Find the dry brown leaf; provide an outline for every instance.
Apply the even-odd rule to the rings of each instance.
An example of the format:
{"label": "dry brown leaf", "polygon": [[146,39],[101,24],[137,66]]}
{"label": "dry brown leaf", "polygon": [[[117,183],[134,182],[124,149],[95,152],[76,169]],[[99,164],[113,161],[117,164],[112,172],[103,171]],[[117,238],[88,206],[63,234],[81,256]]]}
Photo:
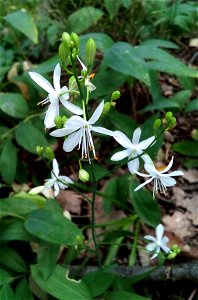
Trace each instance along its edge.
{"label": "dry brown leaf", "polygon": [[83,200],[82,196],[78,194],[73,191],[67,190],[62,190],[59,195],[58,194],[57,200],[60,204],[64,211],[68,211],[72,214],[80,215],[81,211],[81,204]]}

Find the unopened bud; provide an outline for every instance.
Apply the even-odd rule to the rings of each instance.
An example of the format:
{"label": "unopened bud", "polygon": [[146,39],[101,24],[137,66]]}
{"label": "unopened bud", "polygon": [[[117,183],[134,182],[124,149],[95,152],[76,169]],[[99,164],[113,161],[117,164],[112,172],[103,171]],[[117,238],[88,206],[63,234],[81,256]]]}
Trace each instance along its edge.
{"label": "unopened bud", "polygon": [[121,94],[120,91],[114,91],[111,96],[111,101],[116,100],[119,98],[120,98]]}
{"label": "unopened bud", "polygon": [[89,180],[89,173],[83,169],[80,169],[79,172],[79,179],[83,182],[88,182]]}
{"label": "unopened bud", "polygon": [[80,40],[77,34],[72,32],[70,36],[71,37],[71,41],[72,41],[75,48],[78,49],[80,44]]}
{"label": "unopened bud", "polygon": [[72,56],[75,61],[77,57],[77,52],[76,48],[73,48],[72,51]]}
{"label": "unopened bud", "polygon": [[161,119],[156,119],[153,126],[153,129],[156,130],[160,127],[162,122],[161,123]]}
{"label": "unopened bud", "polygon": [[96,43],[94,39],[90,38],[89,38],[86,44],[86,62],[87,66],[89,66],[93,65],[95,59],[96,49]]}
{"label": "unopened bud", "polygon": [[111,103],[110,102],[106,102],[104,105],[102,113],[103,114],[109,113],[107,112],[109,111],[111,107]]}
{"label": "unopened bud", "polygon": [[62,42],[59,47],[58,53],[61,64],[64,64],[65,63],[69,53],[69,49],[65,47],[65,46]]}
{"label": "unopened bud", "polygon": [[172,117],[168,124],[168,126],[171,130],[176,124],[176,118],[174,117]]}
{"label": "unopened bud", "polygon": [[173,252],[171,252],[167,257],[167,259],[172,260],[170,259],[174,259],[177,255],[177,253]]}
{"label": "unopened bud", "polygon": [[57,115],[54,120],[54,122],[57,127],[58,128],[62,128],[62,119],[60,115]]}
{"label": "unopened bud", "polygon": [[64,45],[66,48],[70,48],[71,44],[71,39],[70,35],[66,32],[63,32],[62,37],[62,41]]}
{"label": "unopened bud", "polygon": [[171,113],[170,111],[166,113],[165,116],[167,122],[169,122],[173,116],[172,111]]}
{"label": "unopened bud", "polygon": [[67,119],[66,115],[65,117],[64,115],[62,118],[62,124],[64,127],[65,122],[66,124]]}
{"label": "unopened bud", "polygon": [[77,86],[78,88],[75,77],[73,76],[72,75],[69,79],[69,90],[77,90]]}
{"label": "unopened bud", "polygon": [[36,149],[37,154],[40,156],[41,156],[43,151],[43,147],[37,146]]}
{"label": "unopened bud", "polygon": [[55,156],[53,150],[52,151],[51,147],[46,147],[44,150],[46,156],[51,162],[53,160]]}
{"label": "unopened bud", "polygon": [[36,195],[43,191],[45,188],[44,184],[43,186],[39,186],[34,188],[29,191],[29,195],[32,195],[30,196]]}

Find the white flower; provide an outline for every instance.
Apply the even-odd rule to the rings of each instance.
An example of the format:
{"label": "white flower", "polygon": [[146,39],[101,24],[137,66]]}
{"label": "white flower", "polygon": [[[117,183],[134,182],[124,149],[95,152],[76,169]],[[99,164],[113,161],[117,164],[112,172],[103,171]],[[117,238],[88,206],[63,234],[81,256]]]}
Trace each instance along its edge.
{"label": "white flower", "polygon": [[145,185],[149,183],[153,180],[154,180],[154,185],[153,194],[153,198],[157,192],[158,194],[158,189],[161,193],[165,193],[167,187],[168,187],[172,186],[176,184],[176,180],[171,176],[180,176],[185,174],[181,171],[174,171],[168,174],[164,174],[168,171],[169,171],[173,164],[173,156],[167,167],[162,170],[163,171],[158,171],[155,167],[151,159],[148,155],[143,155],[142,158],[143,158],[145,162],[144,166],[145,170],[150,174],[145,174],[138,172],[135,173],[139,175],[139,176],[146,177],[150,178],[144,182],[145,183],[139,185],[135,190],[136,191],[143,187]]}
{"label": "white flower", "polygon": [[46,180],[45,184],[45,188],[55,187],[54,188],[54,194],[55,198],[59,193],[60,191],[60,189],[64,189],[68,188],[68,184],[72,184],[73,182],[69,177],[65,176],[59,175],[59,167],[56,159],[53,159],[53,169],[51,172],[51,178]]}
{"label": "white flower", "polygon": [[57,64],[54,70],[53,76],[53,80],[54,88],[50,83],[50,82],[46,80],[43,76],[36,72],[29,72],[30,77],[41,87],[46,91],[49,93],[47,98],[40,102],[41,104],[45,104],[49,102],[50,102],[50,104],[47,111],[45,116],[44,123],[46,128],[51,128],[55,126],[54,122],[54,118],[58,115],[59,115],[59,100],[67,109],[75,114],[80,115],[83,113],[82,109],[68,101],[69,97],[69,95],[68,88],[65,86],[61,88],[60,83],[61,69],[59,64]]}
{"label": "white flower", "polygon": [[156,238],[152,236],[148,235],[144,236],[145,239],[149,241],[151,241],[151,243],[147,244],[146,249],[149,252],[154,252],[154,255],[150,258],[153,259],[159,254],[160,250],[160,249],[164,251],[167,254],[172,251],[165,245],[169,242],[169,241],[168,237],[164,236],[163,238],[164,230],[164,226],[161,224],[159,224],[156,229]]}
{"label": "white flower", "polygon": [[[95,87],[91,82],[90,78],[92,78],[95,74],[93,73],[89,75],[87,73],[87,76],[85,78],[85,86],[86,86],[89,92],[91,92],[95,90],[96,89],[96,85]],[[87,68],[82,62],[78,56],[77,57],[82,67],[82,70],[85,72],[87,72]],[[79,76],[78,78],[80,79],[84,78],[83,76]]]}
{"label": "white flower", "polygon": [[97,122],[97,121],[100,117],[103,110],[104,105],[104,101],[102,101],[96,109],[92,116],[88,121],[78,116],[73,116],[67,120],[66,124],[65,122],[64,128],[55,130],[50,133],[50,135],[57,137],[68,136],[64,142],[63,147],[64,151],[68,152],[72,151],[78,144],[78,149],[82,148],[81,149],[82,154],[82,158],[89,158],[89,150],[91,149],[93,152],[95,159],[96,155],[92,138],[91,131],[108,135],[112,136],[113,132],[105,128],[97,126],[93,126],[93,124]]}
{"label": "white flower", "polygon": [[[135,158],[139,155],[143,153],[143,150],[147,149],[149,145],[151,145],[155,138],[154,136],[140,142],[139,142],[141,134],[141,130],[139,127],[134,131],[133,135],[132,140],[131,142],[128,137],[123,133],[120,131],[115,131],[113,136],[118,143],[122,145],[122,146],[127,149],[118,152],[114,154],[111,158],[111,160],[116,161],[118,161],[128,157],[129,162],[128,163],[128,167],[129,171],[133,174],[139,169],[139,158]],[[131,160],[133,158],[135,159]]]}

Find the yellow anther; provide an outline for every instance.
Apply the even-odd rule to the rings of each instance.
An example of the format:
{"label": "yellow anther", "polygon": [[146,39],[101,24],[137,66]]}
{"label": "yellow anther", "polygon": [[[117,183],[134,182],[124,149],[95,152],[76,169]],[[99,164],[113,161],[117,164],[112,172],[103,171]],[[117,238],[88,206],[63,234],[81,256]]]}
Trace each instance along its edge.
{"label": "yellow anther", "polygon": [[95,73],[91,73],[88,77],[91,79],[93,79],[95,77]]}

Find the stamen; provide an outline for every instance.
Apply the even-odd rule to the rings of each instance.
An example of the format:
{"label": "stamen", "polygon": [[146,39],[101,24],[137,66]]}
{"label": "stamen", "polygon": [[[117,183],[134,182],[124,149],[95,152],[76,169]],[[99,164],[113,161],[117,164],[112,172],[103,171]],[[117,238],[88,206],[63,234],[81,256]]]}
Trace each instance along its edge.
{"label": "stamen", "polygon": [[88,77],[91,79],[93,79],[95,77],[95,73],[91,73]]}

